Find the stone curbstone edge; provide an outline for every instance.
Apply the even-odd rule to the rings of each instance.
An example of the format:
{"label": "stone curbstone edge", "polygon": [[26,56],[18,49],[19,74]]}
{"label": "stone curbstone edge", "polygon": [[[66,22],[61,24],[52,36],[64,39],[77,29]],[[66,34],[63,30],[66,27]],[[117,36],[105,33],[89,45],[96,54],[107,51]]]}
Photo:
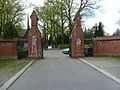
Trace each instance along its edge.
{"label": "stone curbstone edge", "polygon": [[119,84],[120,84],[120,79],[109,73],[105,71],[94,65],[81,58],[79,58],[79,60],[86,64],[90,66],[96,70],[102,73],[108,77],[112,80]]}
{"label": "stone curbstone edge", "polygon": [[0,90],[6,90],[19,78],[29,67],[33,64],[34,60],[33,60],[30,62],[25,66],[17,73],[13,76],[4,84],[2,84],[4,85],[0,87]]}

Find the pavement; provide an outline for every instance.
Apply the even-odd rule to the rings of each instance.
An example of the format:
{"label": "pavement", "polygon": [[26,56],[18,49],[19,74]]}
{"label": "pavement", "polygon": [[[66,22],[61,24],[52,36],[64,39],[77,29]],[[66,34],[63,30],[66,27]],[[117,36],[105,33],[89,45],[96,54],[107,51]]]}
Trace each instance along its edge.
{"label": "pavement", "polygon": [[83,59],[92,64],[93,64],[98,67],[111,74],[115,76],[120,79],[120,60],[117,60],[116,58],[116,60],[110,57],[86,57]]}
{"label": "pavement", "polygon": [[69,57],[70,56],[64,54],[59,50],[51,50],[47,51],[44,51],[45,55],[44,53],[45,58],[42,60],[37,61],[30,67],[29,67],[27,71],[23,73],[23,75],[17,80],[15,82],[8,90],[120,90],[120,84],[117,83],[103,74],[86,64],[76,59],[73,59]]}

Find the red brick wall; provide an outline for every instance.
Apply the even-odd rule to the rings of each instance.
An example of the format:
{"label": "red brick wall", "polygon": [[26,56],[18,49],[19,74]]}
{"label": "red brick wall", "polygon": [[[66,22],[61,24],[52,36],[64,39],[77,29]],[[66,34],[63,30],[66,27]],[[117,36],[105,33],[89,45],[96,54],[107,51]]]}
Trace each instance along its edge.
{"label": "red brick wall", "polygon": [[2,39],[1,41],[0,39],[0,57],[13,57],[17,58],[18,52],[17,44],[18,45],[17,39],[7,40]]}
{"label": "red brick wall", "polygon": [[101,55],[114,56],[120,55],[120,36],[117,36],[113,37],[101,37],[93,38],[93,53],[94,57],[96,55]]}

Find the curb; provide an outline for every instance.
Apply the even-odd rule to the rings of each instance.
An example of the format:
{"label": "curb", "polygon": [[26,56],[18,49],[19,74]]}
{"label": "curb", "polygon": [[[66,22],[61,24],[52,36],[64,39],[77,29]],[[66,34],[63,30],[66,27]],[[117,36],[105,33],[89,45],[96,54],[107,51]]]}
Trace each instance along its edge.
{"label": "curb", "polygon": [[86,64],[90,66],[98,71],[102,73],[117,83],[120,84],[120,79],[109,73],[103,70],[92,64],[83,59],[80,58],[80,62],[81,61]]}
{"label": "curb", "polygon": [[0,90],[6,90],[19,78],[29,67],[33,64],[34,60],[33,60],[30,62],[17,73],[8,80],[4,85],[0,87]]}

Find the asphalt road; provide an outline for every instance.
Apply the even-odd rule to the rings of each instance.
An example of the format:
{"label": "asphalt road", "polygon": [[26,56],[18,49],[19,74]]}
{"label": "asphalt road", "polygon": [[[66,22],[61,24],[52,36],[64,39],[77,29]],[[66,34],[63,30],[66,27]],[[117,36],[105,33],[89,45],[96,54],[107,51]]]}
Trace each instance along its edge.
{"label": "asphalt road", "polygon": [[49,51],[44,51],[44,60],[42,60],[36,61],[18,80],[7,90],[120,90],[120,85],[115,82],[106,76],[101,73],[97,71],[91,67],[83,63],[82,62],[75,59],[70,58],[69,56],[64,54],[59,50],[47,50]]}

